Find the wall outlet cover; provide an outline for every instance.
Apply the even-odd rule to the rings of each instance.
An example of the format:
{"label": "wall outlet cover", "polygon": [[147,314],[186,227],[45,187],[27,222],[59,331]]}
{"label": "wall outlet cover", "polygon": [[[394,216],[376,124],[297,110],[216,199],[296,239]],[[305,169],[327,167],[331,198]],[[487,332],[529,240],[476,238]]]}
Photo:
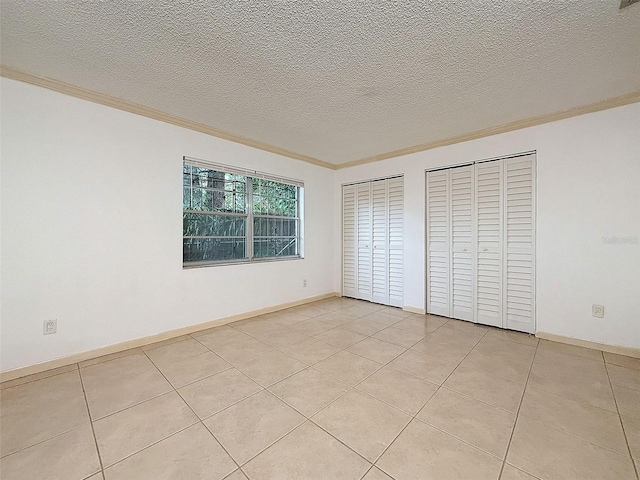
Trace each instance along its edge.
{"label": "wall outlet cover", "polygon": [[45,320],[43,323],[43,334],[46,335],[55,334],[57,331],[57,320],[53,319],[55,320]]}
{"label": "wall outlet cover", "polygon": [[604,318],[604,306],[602,305],[593,304],[592,307],[592,313],[593,317],[600,318]]}

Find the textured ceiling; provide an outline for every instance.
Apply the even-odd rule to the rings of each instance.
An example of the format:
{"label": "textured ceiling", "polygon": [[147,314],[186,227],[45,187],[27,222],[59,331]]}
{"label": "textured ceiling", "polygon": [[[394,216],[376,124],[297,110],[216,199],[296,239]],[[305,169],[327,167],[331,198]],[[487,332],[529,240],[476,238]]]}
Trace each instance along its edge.
{"label": "textured ceiling", "polygon": [[640,90],[640,4],[619,11],[619,0],[573,0],[361,1],[357,0],[207,1],[1,1],[1,63],[11,68],[114,96],[232,133],[335,164],[339,164],[519,120],[569,109]]}

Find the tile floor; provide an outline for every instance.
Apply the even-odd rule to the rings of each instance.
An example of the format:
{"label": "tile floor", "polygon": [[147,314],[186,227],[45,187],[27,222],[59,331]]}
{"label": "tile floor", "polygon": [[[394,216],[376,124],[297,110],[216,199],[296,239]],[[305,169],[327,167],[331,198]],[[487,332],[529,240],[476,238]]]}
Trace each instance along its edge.
{"label": "tile floor", "polygon": [[109,479],[206,479],[211,480],[362,479],[367,480],[460,479],[637,479],[640,465],[640,360],[537,339],[528,335],[493,329],[445,318],[410,314],[401,310],[348,299],[332,298],[27,377],[2,384],[0,411],[0,476],[4,479]]}

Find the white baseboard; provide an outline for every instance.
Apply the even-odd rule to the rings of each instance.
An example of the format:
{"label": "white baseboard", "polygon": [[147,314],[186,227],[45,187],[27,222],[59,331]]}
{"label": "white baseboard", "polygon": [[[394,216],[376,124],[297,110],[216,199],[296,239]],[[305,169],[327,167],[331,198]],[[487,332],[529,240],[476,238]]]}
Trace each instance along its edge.
{"label": "white baseboard", "polygon": [[424,315],[426,314],[426,309],[418,307],[406,306],[405,307],[404,305],[403,310],[408,312],[417,314]]}
{"label": "white baseboard", "polygon": [[336,291],[326,294],[320,295],[256,310],[202,323],[160,333],[111,345],[92,350],[71,355],[37,364],[19,368],[0,373],[0,383],[12,380],[29,375],[40,373],[48,370],[61,367],[134,348],[145,346],[153,343],[193,333],[210,328],[249,318],[274,312],[284,309],[341,295]]}
{"label": "white baseboard", "polygon": [[640,349],[628,347],[605,344],[578,339],[544,332],[537,331],[535,335],[539,338],[566,344],[604,351],[605,352],[617,354],[636,358],[640,358]]}

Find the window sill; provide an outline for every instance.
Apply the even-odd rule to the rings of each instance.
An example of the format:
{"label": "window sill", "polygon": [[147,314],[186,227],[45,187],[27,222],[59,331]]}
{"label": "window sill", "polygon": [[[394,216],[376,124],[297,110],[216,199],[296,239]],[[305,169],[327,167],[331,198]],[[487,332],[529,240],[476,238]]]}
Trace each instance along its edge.
{"label": "window sill", "polygon": [[183,263],[183,270],[199,268],[214,267],[220,266],[241,265],[260,263],[267,263],[297,260],[302,260],[305,258],[301,256],[292,256],[288,257],[262,258],[235,260],[224,261],[206,262],[195,262]]}

